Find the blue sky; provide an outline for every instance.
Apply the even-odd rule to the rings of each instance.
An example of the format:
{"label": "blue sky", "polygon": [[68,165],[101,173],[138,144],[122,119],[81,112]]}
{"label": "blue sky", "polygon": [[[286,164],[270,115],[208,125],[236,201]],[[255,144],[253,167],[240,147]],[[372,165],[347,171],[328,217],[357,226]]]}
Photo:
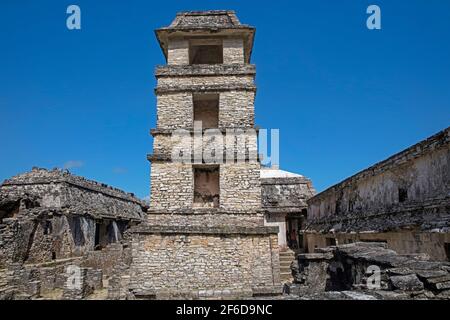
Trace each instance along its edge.
{"label": "blue sky", "polygon": [[[145,156],[152,151],[152,139],[148,133],[155,125],[154,66],[165,62],[152,30],[169,24],[178,10],[235,9],[241,22],[254,25],[257,29],[252,61],[257,67],[256,123],[262,128],[280,128],[280,162],[283,169],[300,173],[311,178],[319,191],[447,127],[450,119],[450,0],[417,0],[361,1],[357,0],[273,1],[154,1],[142,0],[114,1],[98,0],[94,1],[2,0],[0,6],[0,181],[36,166],[51,168],[67,166],[74,173],[118,187],[143,197],[149,194],[149,165]],[[66,27],[66,7],[71,4],[80,5],[82,13],[82,31],[69,31]],[[366,7],[371,4],[379,4],[382,14],[382,30],[369,31],[366,27]]]}

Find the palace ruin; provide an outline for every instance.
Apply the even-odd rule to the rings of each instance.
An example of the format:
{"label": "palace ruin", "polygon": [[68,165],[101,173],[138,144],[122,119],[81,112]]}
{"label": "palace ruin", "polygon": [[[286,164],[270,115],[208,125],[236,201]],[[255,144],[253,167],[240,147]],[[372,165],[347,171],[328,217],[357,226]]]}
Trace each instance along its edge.
{"label": "palace ruin", "polygon": [[[283,171],[278,166],[262,167],[258,157],[254,110],[256,67],[250,62],[256,28],[240,23],[234,11],[180,12],[169,26],[156,30],[156,36],[168,64],[156,67],[157,125],[150,131],[153,138],[153,154],[146,156],[151,163],[151,196],[149,205],[133,195],[97,182],[76,176],[64,170],[35,168],[6,180],[0,186],[0,299],[256,299],[263,296],[284,299],[450,299],[450,211],[449,128],[317,194],[310,179],[299,174]],[[198,152],[195,139],[198,132],[204,149]],[[373,287],[372,276],[379,276],[378,287]],[[240,151],[240,139],[246,142]],[[232,142],[223,149],[223,141]],[[202,134],[212,129],[213,135]]]}

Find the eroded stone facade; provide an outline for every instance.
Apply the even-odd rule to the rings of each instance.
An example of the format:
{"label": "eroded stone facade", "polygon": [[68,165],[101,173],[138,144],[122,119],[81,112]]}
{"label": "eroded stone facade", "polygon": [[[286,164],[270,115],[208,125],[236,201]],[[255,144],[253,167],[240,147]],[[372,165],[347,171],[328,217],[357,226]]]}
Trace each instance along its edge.
{"label": "eroded stone facade", "polygon": [[309,206],[308,219],[308,245],[311,253],[315,247],[319,248],[335,243],[339,244],[358,241],[371,241],[386,242],[390,248],[400,253],[425,253],[437,260],[450,260],[450,197],[450,149],[449,145],[450,129],[448,128],[435,135],[349,178],[317,195],[308,201]]}
{"label": "eroded stone facade", "polygon": [[[157,37],[167,58],[167,65],[156,68],[157,86],[155,90],[157,98],[157,128],[151,131],[154,138],[154,153],[147,158],[151,161],[151,199],[147,222],[131,230],[132,262],[126,273],[130,280],[125,286],[134,297],[172,297],[204,298],[209,296],[220,297],[248,297],[268,292],[281,294],[278,253],[277,227],[265,227],[261,206],[260,165],[256,156],[257,145],[256,132],[254,128],[255,67],[249,64],[254,28],[240,24],[233,11],[213,11],[183,13],[179,14],[171,26],[157,30]],[[201,156],[199,162],[195,156],[196,119],[206,119],[206,127],[216,127],[215,138],[201,137],[204,149],[214,151],[217,147],[219,161],[208,162]],[[229,129],[245,130],[253,129],[243,137],[247,144],[241,149],[233,142],[232,162],[226,160],[226,153],[232,150],[218,149],[230,137]],[[188,139],[173,139],[176,129],[184,129]],[[184,155],[183,161],[174,161],[174,149]],[[236,161],[235,154],[242,151],[244,161]],[[219,108],[210,110],[203,115],[197,114],[206,108]],[[119,279],[116,283],[123,285],[124,281]]]}
{"label": "eroded stone facade", "polygon": [[[109,276],[115,266],[123,260],[123,249],[120,242],[128,228],[139,223],[145,219],[146,204],[132,195],[106,185],[82,178],[58,169],[50,170],[33,168],[33,170],[4,181],[0,186],[0,276],[6,280],[0,284],[0,298],[38,298],[50,295],[60,298],[82,298],[96,290],[101,288],[104,275]],[[65,286],[72,266],[80,273],[81,287],[75,291]]]}

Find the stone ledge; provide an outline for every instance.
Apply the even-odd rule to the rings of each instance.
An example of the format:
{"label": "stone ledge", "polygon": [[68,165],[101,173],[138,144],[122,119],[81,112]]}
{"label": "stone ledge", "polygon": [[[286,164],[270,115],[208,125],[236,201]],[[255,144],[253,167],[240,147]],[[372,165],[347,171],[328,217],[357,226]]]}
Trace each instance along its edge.
{"label": "stone ledge", "polygon": [[[191,127],[184,127],[182,128],[161,128],[151,129],[150,131],[150,135],[154,136],[159,135],[172,135],[175,131],[180,129],[188,131],[191,135],[192,135],[198,132],[195,130]],[[248,126],[244,127],[240,126],[241,127],[236,127],[214,128],[208,128],[202,129],[201,133],[204,134],[206,130],[219,130],[224,134],[228,132],[235,133],[237,133],[235,131],[239,130],[243,130],[245,134],[245,132],[250,129],[256,131],[254,132],[258,133],[260,129],[259,127]],[[199,134],[201,132],[199,131],[198,131]]]}
{"label": "stone ledge", "polygon": [[232,75],[256,75],[256,68],[254,64],[218,64],[216,65],[163,65],[157,66],[155,70],[155,74],[156,78],[163,77],[176,77],[199,76],[209,76]]}
{"label": "stone ledge", "polygon": [[[193,153],[190,161],[175,161],[177,162],[172,161],[172,159],[171,155],[165,154],[148,154],[147,156],[147,160],[151,162],[166,162],[178,164],[188,164],[197,165],[206,164],[202,162],[196,162],[194,158],[194,157]],[[227,156],[225,151],[224,153],[222,162],[212,163],[207,163],[210,164],[219,164],[237,163],[237,162],[238,157],[236,152],[234,155],[234,161],[227,160]],[[261,159],[258,155],[255,161],[255,159],[250,159],[250,157],[249,153],[245,153],[245,159],[238,159],[243,163],[259,163]]]}
{"label": "stone ledge", "polygon": [[314,253],[300,254],[296,257],[300,260],[305,260],[309,261],[318,260],[329,260],[333,258],[333,253],[329,252],[327,253]]}
{"label": "stone ledge", "polygon": [[183,235],[194,234],[219,235],[265,235],[278,234],[279,228],[275,226],[273,227],[268,227],[264,226],[258,227],[249,227],[229,226],[215,227],[193,226],[184,226],[180,227],[176,226],[148,226],[150,225],[143,226],[141,225],[131,229],[130,230],[131,233],[148,234],[179,234]]}
{"label": "stone ledge", "polygon": [[132,290],[132,294],[138,299],[155,300],[175,300],[179,299],[184,300],[193,300],[216,299],[240,299],[251,298],[253,295],[253,291],[250,289],[209,289],[187,290],[174,290],[176,289],[169,290],[159,289],[161,290],[149,289],[136,289]]}
{"label": "stone ledge", "polygon": [[266,206],[263,205],[263,209],[264,213],[277,215],[278,214],[291,214],[299,217],[303,217],[302,213],[302,210],[307,208],[307,206],[305,205],[291,206],[287,207],[281,206],[276,207]]}
{"label": "stone ledge", "polygon": [[158,86],[155,90],[155,94],[169,93],[184,92],[182,93],[189,92],[213,92],[234,91],[251,91],[256,92],[256,85],[248,85],[238,84],[234,85],[232,84],[228,85],[222,84],[224,85],[217,85],[213,84],[211,85],[190,85],[168,86]]}
{"label": "stone ledge", "polygon": [[219,214],[238,215],[259,215],[263,214],[262,209],[249,211],[238,211],[228,210],[217,208],[197,208],[195,209],[186,209],[172,210],[168,211],[167,209],[151,209],[147,210],[147,214],[164,215],[179,215],[183,216],[198,215]]}
{"label": "stone ledge", "polygon": [[281,285],[273,285],[271,286],[264,286],[252,287],[253,298],[254,297],[269,296],[273,296],[282,295],[283,291],[283,286]]}
{"label": "stone ledge", "polygon": [[406,205],[399,205],[393,206],[389,209],[381,208],[379,212],[354,212],[351,214],[326,216],[319,219],[310,220],[306,228],[306,232],[327,234],[332,230],[337,233],[362,232],[367,231],[386,232],[394,230],[404,230],[414,228],[420,228],[421,231],[446,232],[450,227],[450,216],[447,212],[450,204],[450,197],[429,199],[421,202],[410,203]]}
{"label": "stone ledge", "polygon": [[279,178],[261,178],[261,184],[264,185],[283,185],[302,184],[306,184],[311,183],[311,180],[305,177],[283,177]]}

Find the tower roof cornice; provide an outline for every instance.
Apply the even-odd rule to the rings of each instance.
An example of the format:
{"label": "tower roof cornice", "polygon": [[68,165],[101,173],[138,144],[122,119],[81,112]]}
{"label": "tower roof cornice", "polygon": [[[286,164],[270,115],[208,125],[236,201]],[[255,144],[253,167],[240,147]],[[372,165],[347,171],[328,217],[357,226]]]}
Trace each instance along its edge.
{"label": "tower roof cornice", "polygon": [[246,60],[249,61],[253,45],[255,31],[255,27],[245,24],[241,24],[233,10],[211,10],[207,11],[191,11],[179,12],[169,26],[160,28],[155,30],[156,36],[160,44],[162,51],[167,59],[168,43],[169,38],[185,37],[219,36],[228,37],[242,37],[244,40]]}

